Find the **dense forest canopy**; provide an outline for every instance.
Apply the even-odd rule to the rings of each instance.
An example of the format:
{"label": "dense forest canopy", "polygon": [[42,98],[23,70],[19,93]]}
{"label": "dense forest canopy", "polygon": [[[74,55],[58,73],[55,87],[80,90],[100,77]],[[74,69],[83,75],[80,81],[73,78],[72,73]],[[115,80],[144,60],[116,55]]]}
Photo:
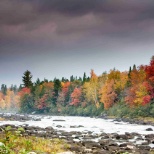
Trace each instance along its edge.
{"label": "dense forest canopy", "polygon": [[17,111],[25,113],[30,113],[34,112],[39,113],[60,114],[75,115],[100,115],[106,111],[111,111],[116,105],[121,109],[131,108],[129,109],[134,110],[140,109],[136,112],[141,112],[146,109],[148,105],[148,116],[153,116],[154,110],[153,104],[154,100],[154,55],[150,61],[149,65],[136,67],[135,64],[132,68],[130,67],[129,71],[121,72],[117,69],[113,69],[108,73],[105,72],[98,76],[92,69],[88,78],[85,72],[82,77],[77,78],[72,75],[69,80],[65,78],[59,79],[55,78],[52,82],[45,79],[41,82],[39,78],[33,84],[32,79],[32,74],[29,70],[25,71],[22,77],[24,83],[18,87],[13,85],[9,88],[4,84],[1,85],[0,98],[0,107],[1,111]]}

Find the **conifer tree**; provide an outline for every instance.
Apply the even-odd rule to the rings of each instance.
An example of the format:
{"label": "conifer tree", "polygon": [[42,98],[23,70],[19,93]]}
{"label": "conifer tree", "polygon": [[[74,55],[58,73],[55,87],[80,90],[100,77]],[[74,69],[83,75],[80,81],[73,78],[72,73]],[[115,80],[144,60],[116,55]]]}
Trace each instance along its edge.
{"label": "conifer tree", "polygon": [[62,88],[61,83],[59,79],[55,79],[54,82],[54,93],[53,102],[56,106],[57,97],[58,99],[59,92],[61,89]]}
{"label": "conifer tree", "polygon": [[30,88],[30,86],[31,88],[33,84],[32,81],[32,76],[31,72],[27,70],[27,71],[24,72],[24,76],[22,78],[23,83],[24,87]]}
{"label": "conifer tree", "polygon": [[2,84],[1,87],[1,91],[5,96],[7,91],[7,86],[4,84]]}
{"label": "conifer tree", "polygon": [[136,70],[137,70],[136,67],[135,63],[133,66],[133,71]]}
{"label": "conifer tree", "polygon": [[41,83],[40,79],[38,77],[35,83],[35,85],[40,85]]}
{"label": "conifer tree", "polygon": [[87,79],[86,74],[84,71],[83,79],[83,83],[86,82]]}

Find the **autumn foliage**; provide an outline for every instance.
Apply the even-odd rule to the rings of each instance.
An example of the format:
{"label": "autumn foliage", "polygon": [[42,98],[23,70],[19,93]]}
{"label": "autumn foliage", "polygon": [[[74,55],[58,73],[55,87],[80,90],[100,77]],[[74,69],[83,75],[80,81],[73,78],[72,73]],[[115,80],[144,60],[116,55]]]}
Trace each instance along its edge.
{"label": "autumn foliage", "polygon": [[[86,107],[91,106],[96,107],[96,112],[102,105],[107,110],[113,106],[121,102],[125,104],[131,108],[135,108],[141,106],[145,106],[154,100],[154,56],[148,65],[144,66],[142,65],[138,67],[134,66],[132,70],[130,67],[129,71],[120,72],[119,70],[115,69],[110,70],[109,73],[105,72],[100,75],[96,75],[95,71],[91,69],[90,77],[86,77],[85,72],[83,78],[79,77],[79,78],[72,76],[71,75],[70,80],[63,78],[62,80],[56,79],[52,81],[48,81],[46,80],[42,81],[38,80],[29,87],[22,87],[17,90],[13,90],[13,88],[5,88],[4,83],[0,92],[0,109],[5,110],[9,110],[13,107],[25,112],[29,109],[31,111],[35,111],[42,112],[49,111],[49,112],[54,110],[54,113],[59,112],[66,111],[69,107],[73,107],[77,109],[81,112],[81,108],[83,108],[84,112],[87,112]],[[89,107],[89,110],[92,111],[93,109]]]}
{"label": "autumn foliage", "polygon": [[81,93],[81,89],[79,88],[75,88],[71,95],[71,97],[72,101],[71,101],[70,105],[78,106],[78,105],[80,102]]}
{"label": "autumn foliage", "polygon": [[101,97],[100,102],[104,103],[104,108],[106,109],[110,109],[108,108],[112,107],[115,102],[117,95],[114,90],[114,80],[110,80],[112,81],[109,81],[109,83],[106,83],[102,88],[100,91]]}

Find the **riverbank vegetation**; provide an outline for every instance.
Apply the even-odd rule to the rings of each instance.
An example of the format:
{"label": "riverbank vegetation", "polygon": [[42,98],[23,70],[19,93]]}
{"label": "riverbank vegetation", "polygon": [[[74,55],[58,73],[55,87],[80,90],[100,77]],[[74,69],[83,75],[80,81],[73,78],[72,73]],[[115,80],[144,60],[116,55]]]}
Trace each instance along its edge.
{"label": "riverbank vegetation", "polygon": [[31,152],[39,154],[47,153],[54,154],[59,153],[68,149],[69,147],[70,146],[63,141],[64,140],[56,139],[47,139],[39,137],[31,136],[26,136],[22,135],[24,131],[24,129],[22,128],[14,129],[10,127],[12,126],[8,126],[3,129],[1,127],[0,140],[0,153],[3,154],[27,154]]}
{"label": "riverbank vegetation", "polygon": [[68,79],[64,78],[60,79],[55,78],[52,82],[45,79],[42,82],[39,78],[34,82],[32,82],[32,76],[31,72],[27,70],[23,75],[23,84],[18,87],[13,85],[8,89],[4,83],[1,87],[0,98],[0,105],[1,111],[8,111],[14,109],[15,113],[17,111],[23,113],[31,113],[57,115],[66,115],[95,116],[99,116],[103,114],[107,114],[112,116],[121,117],[154,117],[154,55],[150,61],[149,65],[143,66],[144,65],[130,67],[129,71],[121,72],[114,68],[108,72],[104,72],[99,76],[95,74],[94,70],[91,70],[90,74],[91,75],[87,77],[85,72],[82,77],[74,77],[73,75]]}

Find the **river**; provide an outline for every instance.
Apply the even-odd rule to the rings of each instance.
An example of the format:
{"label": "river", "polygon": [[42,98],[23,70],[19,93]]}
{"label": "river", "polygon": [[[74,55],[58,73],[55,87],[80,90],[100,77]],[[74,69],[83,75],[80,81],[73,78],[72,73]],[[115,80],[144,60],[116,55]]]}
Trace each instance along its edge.
{"label": "river", "polygon": [[[134,144],[132,145],[138,145],[136,144],[143,145],[141,144],[147,142],[146,135],[151,134],[149,135],[154,134],[154,126],[150,125],[146,125],[132,124],[125,122],[119,122],[113,119],[92,118],[88,117],[62,116],[58,116],[38,115],[20,115],[16,114],[15,116],[16,116],[20,119],[18,120],[14,120],[0,121],[0,125],[11,124],[11,125],[31,127],[42,127],[40,128],[52,127],[57,133],[60,138],[60,134],[64,134],[61,132],[71,132],[73,133],[71,134],[75,134],[73,132],[80,132],[84,135],[80,136],[77,140],[74,135],[74,141],[76,142],[85,141],[84,136],[90,134],[92,134],[89,136],[93,136],[88,140],[91,140],[95,142],[99,142],[102,138],[101,134],[105,133],[109,136],[112,141],[114,141],[119,144],[124,143],[130,142]],[[121,141],[116,139],[112,139],[112,134],[123,134],[130,133],[135,134],[132,138],[128,140],[123,140]],[[153,139],[150,139],[150,142],[146,144],[152,148],[154,148],[154,144]],[[8,119],[15,115],[8,113],[6,114],[2,114],[9,117]],[[24,117],[28,117],[27,121],[22,119],[27,119]],[[148,132],[147,129],[151,129]]]}
{"label": "river", "polygon": [[54,116],[34,115],[27,115],[32,118],[30,119],[32,120],[24,121],[0,121],[0,125],[7,124],[21,125],[38,126],[44,128],[50,126],[57,130],[63,130],[68,132],[73,131],[79,131],[83,132],[84,131],[91,131],[94,133],[100,133],[104,132],[107,133],[112,133],[125,134],[123,133],[128,132],[130,133],[135,132],[141,134],[149,134],[154,133],[154,131],[146,131],[147,128],[150,128],[154,130],[154,126],[147,125],[129,124],[131,123],[121,122],[114,121],[114,119],[105,119],[97,118],[83,117],[63,116]]}

